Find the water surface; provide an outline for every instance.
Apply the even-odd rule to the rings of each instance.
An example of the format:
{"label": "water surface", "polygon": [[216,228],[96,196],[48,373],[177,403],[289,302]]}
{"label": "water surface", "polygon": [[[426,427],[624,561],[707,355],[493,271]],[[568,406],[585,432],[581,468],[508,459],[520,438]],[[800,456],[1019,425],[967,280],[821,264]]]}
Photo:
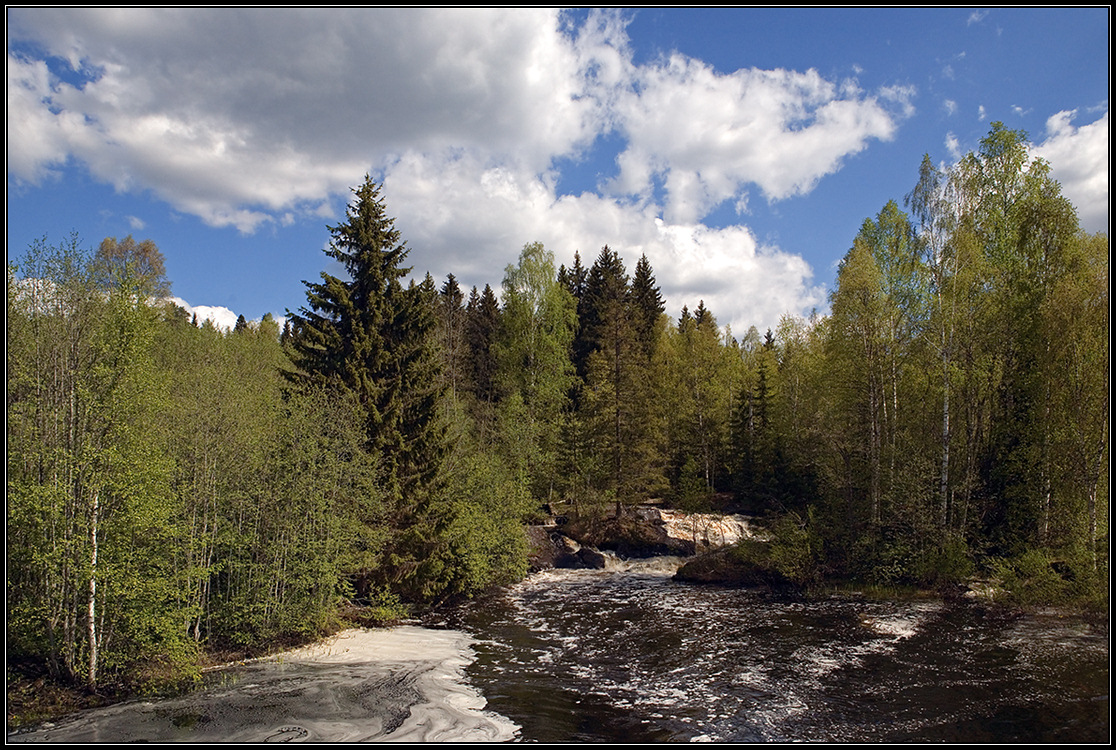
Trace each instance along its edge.
{"label": "water surface", "polygon": [[988,741],[1108,741],[1108,639],[1078,618],[1056,614],[1017,616],[971,604],[945,604],[939,601],[871,601],[853,595],[812,602],[774,598],[753,591],[676,583],[668,577],[674,568],[659,561],[614,571],[549,571],[537,574],[499,595],[455,611],[446,622],[475,636],[478,657],[465,672],[488,700],[488,707],[520,725],[520,738],[543,741]]}
{"label": "water surface", "polygon": [[425,627],[410,625],[388,630],[349,631],[318,646],[214,673],[204,690],[165,700],[132,702],[81,713],[8,739],[12,741],[104,742],[450,741],[791,741],[1108,742],[1109,655],[1107,629],[1097,630],[1078,617],[1055,613],[1018,615],[970,603],[931,601],[876,601],[850,595],[810,601],[772,597],[752,591],[672,582],[677,560],[661,559],[645,563],[617,563],[611,571],[547,570],[492,596],[443,613]]}

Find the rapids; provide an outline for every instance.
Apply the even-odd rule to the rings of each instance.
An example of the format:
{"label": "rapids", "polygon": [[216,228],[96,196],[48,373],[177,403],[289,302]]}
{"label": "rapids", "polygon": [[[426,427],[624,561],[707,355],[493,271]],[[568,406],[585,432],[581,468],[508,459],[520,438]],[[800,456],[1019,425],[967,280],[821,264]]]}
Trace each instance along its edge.
{"label": "rapids", "polygon": [[205,688],[186,695],[87,711],[8,737],[9,741],[85,742],[444,741],[795,741],[1108,742],[1109,652],[1107,630],[1063,613],[1013,614],[971,603],[945,603],[935,600],[881,601],[855,595],[807,600],[780,598],[746,590],[684,584],[670,579],[680,560],[623,561],[612,557],[606,570],[547,570],[486,598],[448,610],[425,623],[384,630],[349,631],[315,646],[210,674]]}

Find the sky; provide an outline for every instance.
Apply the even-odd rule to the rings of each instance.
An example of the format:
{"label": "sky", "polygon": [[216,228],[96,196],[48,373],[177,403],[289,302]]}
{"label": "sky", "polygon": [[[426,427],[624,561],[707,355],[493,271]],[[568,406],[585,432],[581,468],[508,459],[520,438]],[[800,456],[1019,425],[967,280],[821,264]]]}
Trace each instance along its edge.
{"label": "sky", "polygon": [[305,282],[342,271],[323,251],[352,194],[367,174],[382,185],[386,208],[406,242],[414,275],[496,289],[526,243],[542,242],[560,264],[592,264],[605,244],[620,254],[629,273],[646,253],[672,316],[701,302],[736,334],[776,327],[782,315],[826,314],[838,266],[864,220],[913,189],[924,153],[944,168],[975,149],[996,120],[1028,134],[1034,155],[1047,159],[1087,232],[1109,231],[1109,8],[738,9],[592,9],[24,8],[7,7],[7,253],[14,261],[39,237],[55,245],[75,232],[92,249],[105,237],[153,239],[162,252],[177,303],[224,326],[305,307]]}

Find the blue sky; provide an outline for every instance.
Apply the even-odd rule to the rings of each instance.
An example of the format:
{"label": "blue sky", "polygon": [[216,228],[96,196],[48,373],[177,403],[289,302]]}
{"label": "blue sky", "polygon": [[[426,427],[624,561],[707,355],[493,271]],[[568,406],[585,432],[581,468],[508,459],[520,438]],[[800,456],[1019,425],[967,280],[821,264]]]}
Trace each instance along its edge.
{"label": "blue sky", "polygon": [[541,240],[560,263],[571,264],[575,250],[589,266],[605,243],[619,252],[631,272],[642,252],[650,259],[672,315],[700,300],[736,333],[775,326],[781,315],[825,311],[836,268],[863,221],[913,188],[923,153],[945,167],[977,146],[994,121],[1028,132],[1035,154],[1048,160],[1088,231],[1109,231],[1109,9],[633,9],[613,11],[386,9],[101,9],[8,7],[8,255],[17,258],[36,237],[57,242],[74,230],[93,248],[106,236],[152,238],[163,251],[175,298],[223,324],[301,308],[306,281],[331,268],[322,250],[354,187],[366,172],[383,183],[386,202],[411,250],[408,263],[441,283],[450,272],[466,287],[498,284],[525,244]]}

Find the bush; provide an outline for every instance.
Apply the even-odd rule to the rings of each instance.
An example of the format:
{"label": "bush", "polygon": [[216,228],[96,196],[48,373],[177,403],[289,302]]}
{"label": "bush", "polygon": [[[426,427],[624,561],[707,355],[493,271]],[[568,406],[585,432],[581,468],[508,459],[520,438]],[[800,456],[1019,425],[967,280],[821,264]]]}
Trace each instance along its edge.
{"label": "bush", "polygon": [[773,524],[772,539],[769,543],[769,565],[794,585],[803,586],[815,581],[817,577],[817,568],[815,555],[818,545],[813,531],[814,521],[812,511],[804,521],[797,513],[790,513],[780,518]]}
{"label": "bush", "polygon": [[1056,569],[1046,550],[1032,549],[1011,558],[993,558],[988,565],[992,576],[1000,581],[1002,587],[1007,593],[1008,601],[1019,605],[1036,604],[1057,604],[1066,602],[1070,597],[1070,588]]}
{"label": "bush", "polygon": [[922,550],[915,560],[913,572],[916,584],[927,586],[938,586],[960,582],[972,576],[975,568],[968,546],[960,534],[948,534],[943,540]]}

